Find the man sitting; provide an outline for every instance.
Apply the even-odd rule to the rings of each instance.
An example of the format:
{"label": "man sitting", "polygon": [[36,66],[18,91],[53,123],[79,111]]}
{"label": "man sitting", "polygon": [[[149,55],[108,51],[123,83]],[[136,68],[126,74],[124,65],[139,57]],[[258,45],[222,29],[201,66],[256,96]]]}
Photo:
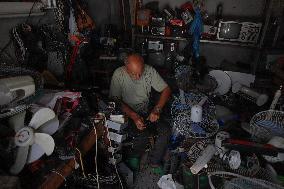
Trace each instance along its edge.
{"label": "man sitting", "polygon": [[[114,75],[113,73],[110,89],[110,98],[120,101],[122,110],[130,119],[128,129],[129,135],[134,135],[136,136],[133,143],[133,148],[131,152],[131,156],[140,158],[144,152],[149,140],[148,138],[151,134],[150,130],[145,123],[147,121],[151,123],[155,129],[157,136],[154,147],[151,151],[149,157],[150,165],[157,174],[162,174],[161,164],[166,151],[171,131],[170,126],[160,117],[163,108],[171,96],[171,89],[154,68],[144,63],[143,58],[137,54],[129,54],[125,61],[125,65],[115,70]],[[153,109],[149,109],[149,103],[150,93],[152,88],[158,92],[160,92],[160,97]]]}

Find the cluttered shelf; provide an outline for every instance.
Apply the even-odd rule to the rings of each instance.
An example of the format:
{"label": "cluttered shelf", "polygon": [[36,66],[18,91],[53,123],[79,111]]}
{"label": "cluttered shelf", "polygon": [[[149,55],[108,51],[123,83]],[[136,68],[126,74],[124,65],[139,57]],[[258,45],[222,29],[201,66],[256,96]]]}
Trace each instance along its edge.
{"label": "cluttered shelf", "polygon": [[169,40],[185,41],[192,39],[188,37],[189,38],[181,37],[174,37],[164,36],[152,35],[138,34],[134,34],[135,37],[144,38],[160,39]]}
{"label": "cluttered shelf", "polygon": [[[256,44],[248,43],[233,42],[229,41],[211,40],[205,39],[201,39],[200,42],[203,43],[217,44],[222,45],[227,45],[236,46],[252,48],[258,48],[258,46]],[[135,37],[142,38],[149,38],[154,39],[167,40],[184,41],[188,41],[192,39],[189,37],[179,37],[161,36],[152,35],[140,34],[134,34]]]}

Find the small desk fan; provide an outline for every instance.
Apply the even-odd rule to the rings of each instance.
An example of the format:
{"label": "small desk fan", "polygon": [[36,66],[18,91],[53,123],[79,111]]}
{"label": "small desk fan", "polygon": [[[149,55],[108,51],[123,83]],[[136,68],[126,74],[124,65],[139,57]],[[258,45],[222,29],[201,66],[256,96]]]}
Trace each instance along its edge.
{"label": "small desk fan", "polygon": [[50,136],[55,133],[59,125],[59,121],[55,114],[51,109],[47,108],[36,108],[32,110],[33,114],[28,124],[25,124],[26,114],[26,110],[9,118],[8,123],[9,127],[13,129],[16,134],[9,143],[13,146],[12,150],[16,149],[16,157],[14,162],[10,169],[10,174],[17,174],[24,168],[25,164],[31,163],[35,161],[41,157],[44,153],[48,155],[52,154],[55,144],[53,138]]}

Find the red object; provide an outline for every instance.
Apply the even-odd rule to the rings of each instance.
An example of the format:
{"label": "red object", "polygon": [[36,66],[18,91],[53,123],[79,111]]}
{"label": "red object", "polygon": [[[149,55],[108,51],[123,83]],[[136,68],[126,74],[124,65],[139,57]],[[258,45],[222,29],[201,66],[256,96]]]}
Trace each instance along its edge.
{"label": "red object", "polygon": [[165,29],[165,36],[171,36],[171,28],[168,26],[166,26]]}
{"label": "red object", "polygon": [[74,66],[77,55],[78,55],[79,47],[81,44],[81,43],[86,41],[86,39],[84,38],[80,39],[78,36],[72,35],[70,38],[70,40],[75,42],[75,46],[73,47],[72,54],[70,58],[70,62],[67,66],[67,75],[66,77],[67,81],[70,81],[72,74],[73,66]]}
{"label": "red object", "polygon": [[194,12],[193,6],[191,2],[187,2],[181,5],[181,9],[184,11],[189,10],[190,12]]}
{"label": "red object", "polygon": [[275,147],[269,144],[260,144],[248,141],[235,139],[228,139],[228,142],[231,144],[235,144],[247,146],[254,148],[252,147],[257,147],[267,149],[275,149]]}
{"label": "red object", "polygon": [[174,26],[178,26],[182,27],[184,24],[183,20],[179,19],[171,19],[170,22],[170,24]]}

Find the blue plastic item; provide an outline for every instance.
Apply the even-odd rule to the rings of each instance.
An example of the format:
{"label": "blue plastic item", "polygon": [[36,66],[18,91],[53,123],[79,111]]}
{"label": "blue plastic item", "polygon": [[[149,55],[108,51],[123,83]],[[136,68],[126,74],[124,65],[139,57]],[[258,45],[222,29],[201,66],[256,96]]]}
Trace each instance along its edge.
{"label": "blue plastic item", "polygon": [[192,43],[193,50],[193,54],[195,58],[199,58],[200,54],[200,47],[199,49],[200,43],[200,38],[203,31],[203,25],[201,13],[199,8],[196,8],[195,10],[195,14],[194,19],[190,25],[189,34],[193,36],[193,45]]}

